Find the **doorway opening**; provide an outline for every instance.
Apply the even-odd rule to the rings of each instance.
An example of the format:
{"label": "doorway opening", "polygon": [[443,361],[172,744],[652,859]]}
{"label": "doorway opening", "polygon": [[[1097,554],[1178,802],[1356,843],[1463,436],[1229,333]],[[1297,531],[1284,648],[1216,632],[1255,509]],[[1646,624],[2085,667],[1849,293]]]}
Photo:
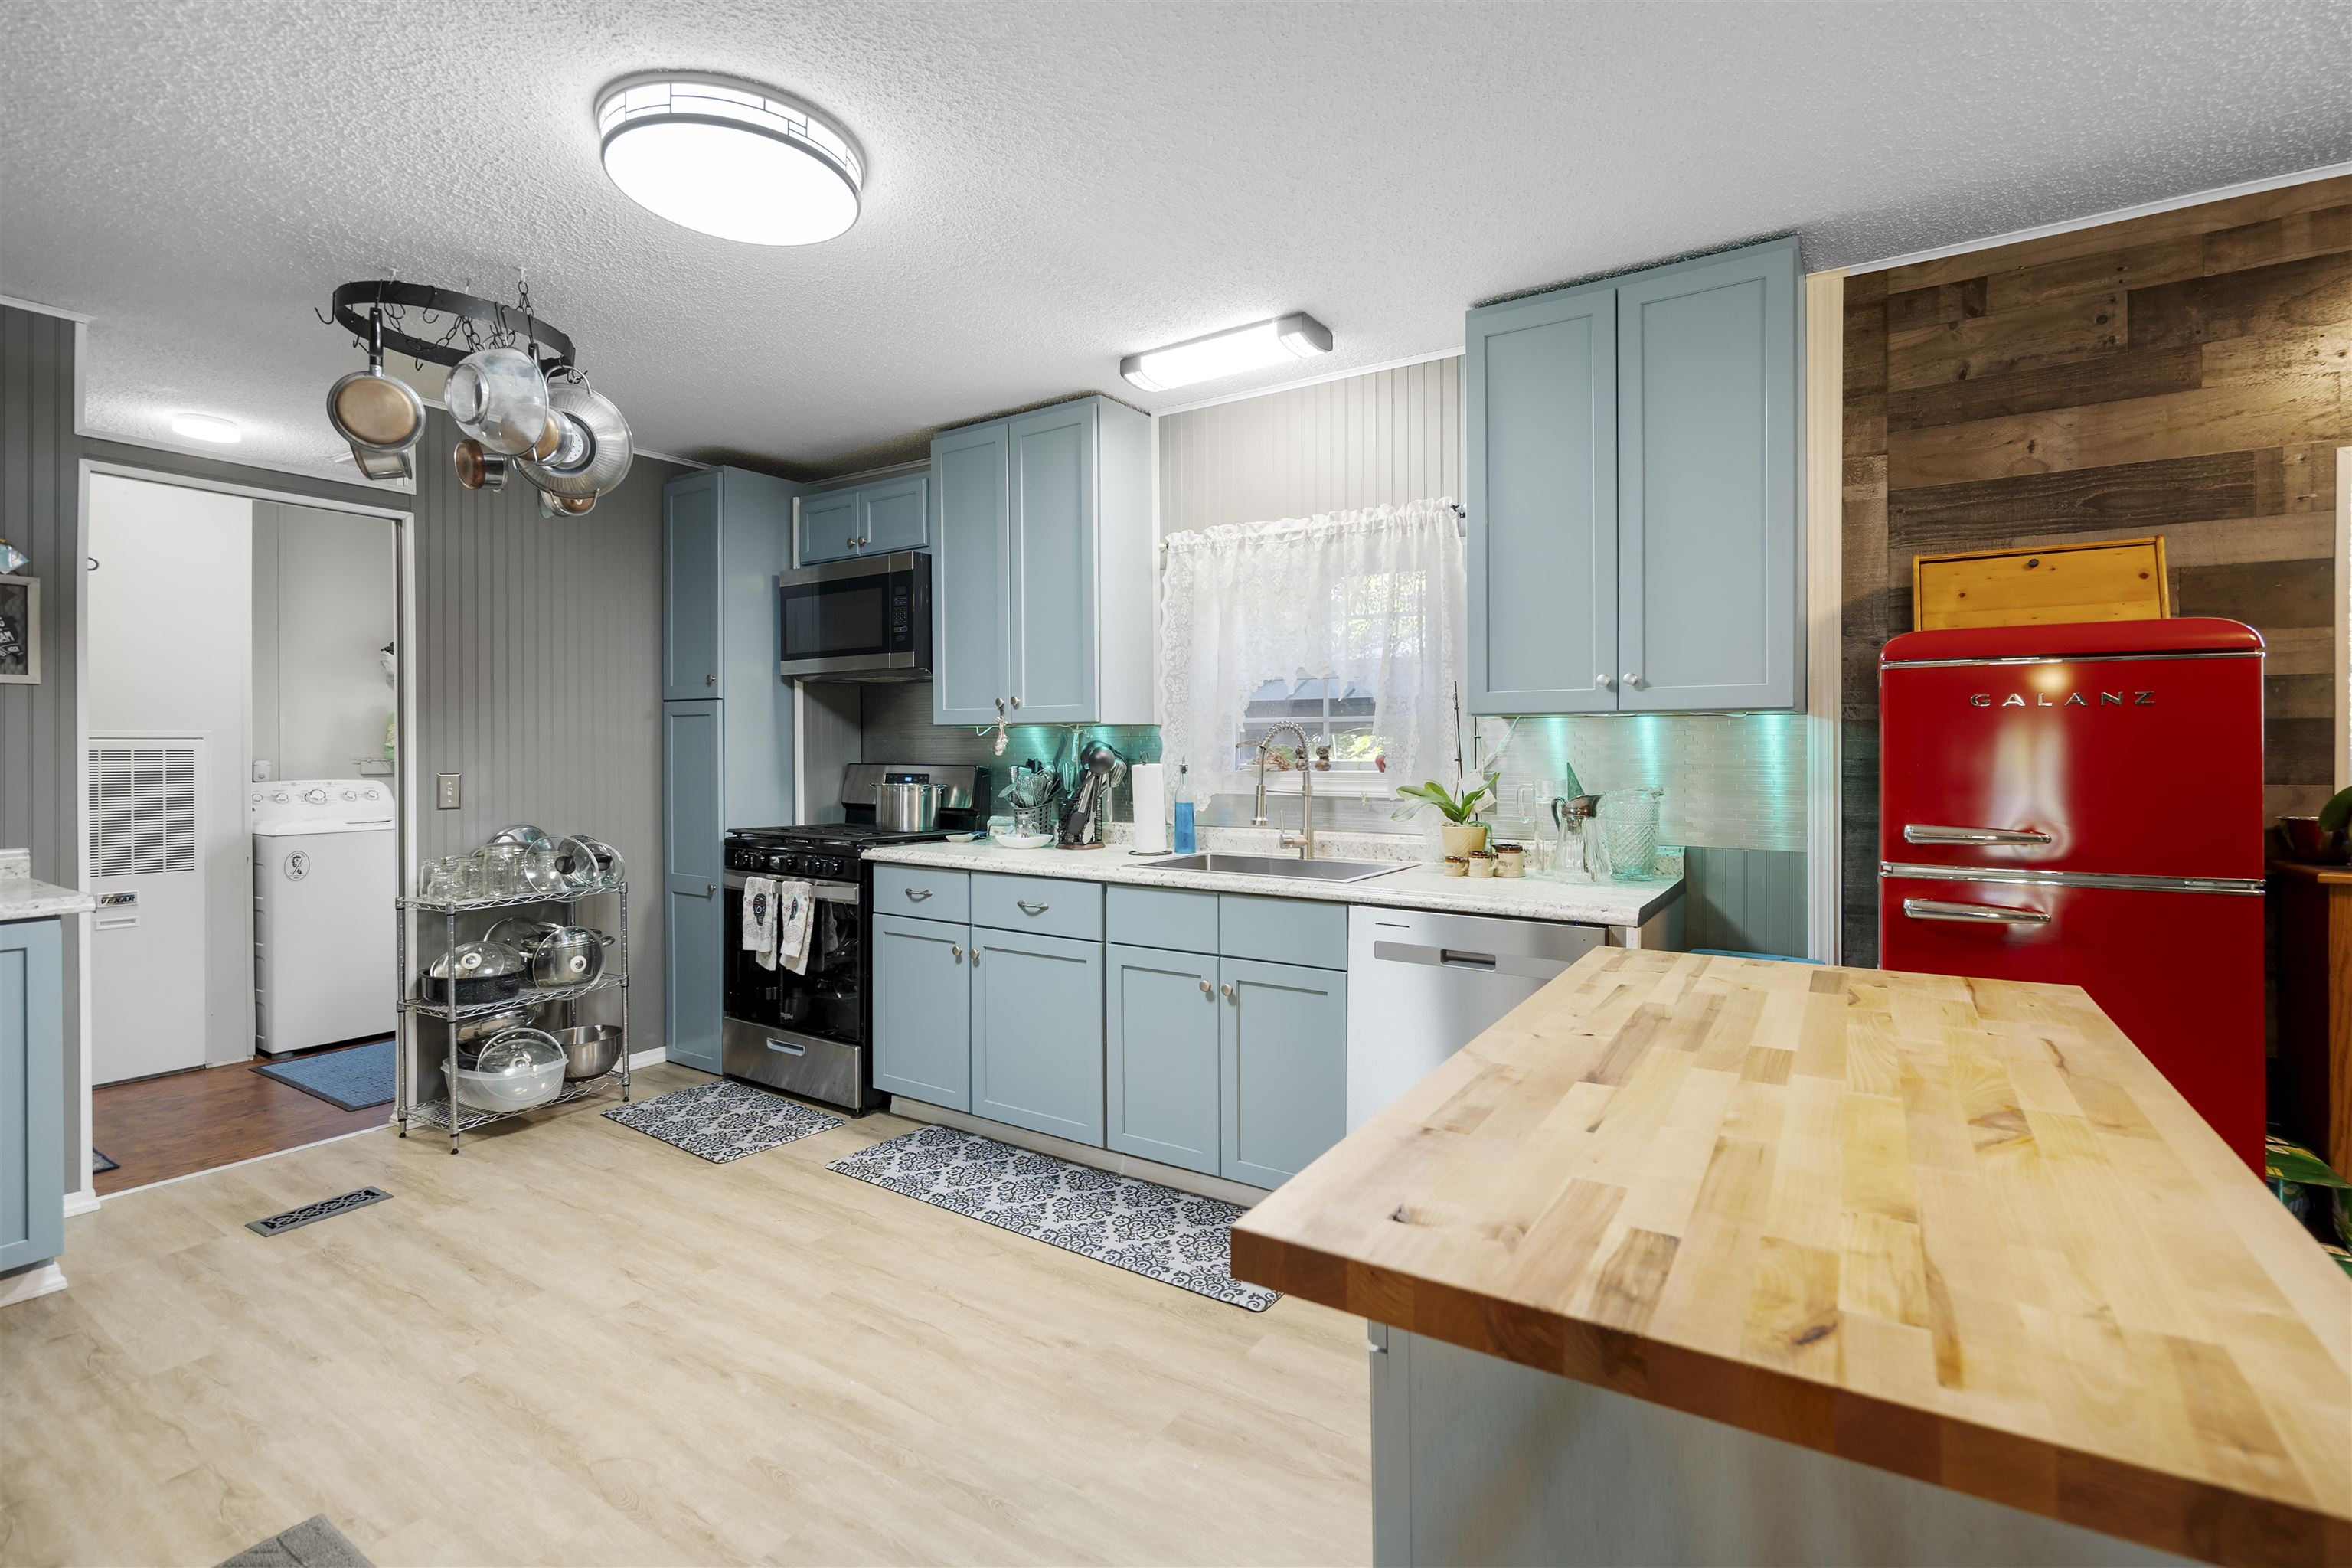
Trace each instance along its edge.
{"label": "doorway opening", "polygon": [[85,485],[83,762],[86,889],[98,899],[83,966],[83,1027],[93,1193],[119,1192],[384,1123],[392,1093],[394,1012],[393,910],[404,858],[398,766],[402,516],[124,470],[92,469]]}

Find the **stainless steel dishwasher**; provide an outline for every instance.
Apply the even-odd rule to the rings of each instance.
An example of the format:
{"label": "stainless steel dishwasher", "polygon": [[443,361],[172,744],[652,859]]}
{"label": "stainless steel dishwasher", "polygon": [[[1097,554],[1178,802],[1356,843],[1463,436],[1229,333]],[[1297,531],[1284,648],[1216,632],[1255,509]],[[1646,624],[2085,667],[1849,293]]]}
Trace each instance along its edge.
{"label": "stainless steel dishwasher", "polygon": [[1349,909],[1349,990],[1346,1125],[1350,1132],[1585,953],[1605,943],[1605,927],[1408,910],[1358,905]]}

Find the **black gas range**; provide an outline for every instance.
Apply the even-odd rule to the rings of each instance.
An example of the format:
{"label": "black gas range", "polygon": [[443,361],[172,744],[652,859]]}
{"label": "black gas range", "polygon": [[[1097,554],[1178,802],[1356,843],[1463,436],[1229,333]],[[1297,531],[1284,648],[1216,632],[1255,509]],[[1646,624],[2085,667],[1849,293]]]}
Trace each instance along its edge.
{"label": "black gas range", "polygon": [[[870,964],[867,921],[872,903],[872,868],[863,851],[877,846],[940,839],[951,830],[977,830],[986,822],[987,773],[966,765],[853,764],[845,770],[840,804],[845,821],[729,830],[724,840],[726,877],[722,1063],[725,1073],[862,1114],[887,1101],[872,1085]],[[816,902],[803,970],[767,969],[740,944],[745,885],[753,878],[807,881]],[[887,777],[923,779],[943,786],[940,826],[927,833],[881,827],[875,823],[874,788]]]}

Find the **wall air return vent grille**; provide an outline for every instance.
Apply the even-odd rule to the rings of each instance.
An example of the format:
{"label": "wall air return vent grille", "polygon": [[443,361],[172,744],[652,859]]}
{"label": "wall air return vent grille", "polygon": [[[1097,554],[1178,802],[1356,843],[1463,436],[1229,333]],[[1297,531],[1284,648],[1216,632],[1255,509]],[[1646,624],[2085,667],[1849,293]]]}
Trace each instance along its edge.
{"label": "wall air return vent grille", "polygon": [[97,878],[185,872],[196,868],[196,748],[194,743],[93,743],[88,751],[90,871]]}

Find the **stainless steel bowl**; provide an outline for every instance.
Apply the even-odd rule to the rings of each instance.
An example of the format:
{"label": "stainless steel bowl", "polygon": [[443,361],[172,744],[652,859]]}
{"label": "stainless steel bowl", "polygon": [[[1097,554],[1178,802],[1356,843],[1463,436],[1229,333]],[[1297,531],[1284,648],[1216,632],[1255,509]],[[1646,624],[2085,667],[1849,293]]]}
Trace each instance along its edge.
{"label": "stainless steel bowl", "polygon": [[574,1081],[601,1077],[616,1067],[623,1048],[623,1032],[618,1026],[607,1025],[588,1025],[552,1032],[552,1037],[566,1054],[564,1079]]}
{"label": "stainless steel bowl", "polygon": [[514,1006],[488,1015],[459,1020],[453,1028],[461,1047],[488,1039],[511,1029],[527,1028],[536,1025],[542,1010],[542,1005],[534,1003]]}
{"label": "stainless steel bowl", "polygon": [[513,459],[516,467],[530,483],[551,497],[591,501],[619,484],[632,465],[633,439],[629,426],[615,405],[581,381],[559,381],[551,384],[550,401],[563,431],[559,448],[543,460],[525,457]]}

